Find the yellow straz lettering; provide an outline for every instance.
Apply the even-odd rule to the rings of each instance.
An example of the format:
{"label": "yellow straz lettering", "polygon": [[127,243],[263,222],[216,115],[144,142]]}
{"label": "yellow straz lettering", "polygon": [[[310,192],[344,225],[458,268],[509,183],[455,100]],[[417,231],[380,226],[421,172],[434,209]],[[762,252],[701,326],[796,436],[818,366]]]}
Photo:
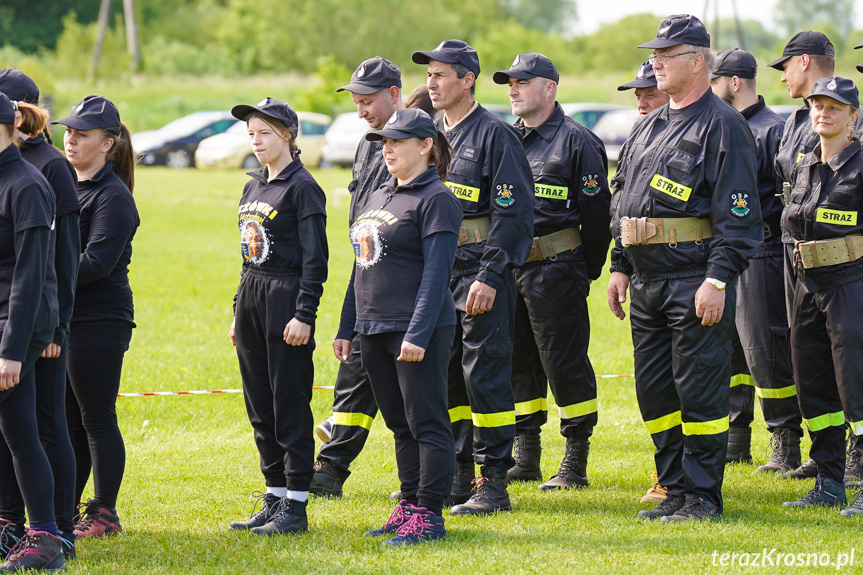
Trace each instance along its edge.
{"label": "yellow straz lettering", "polygon": [[535,196],[540,197],[554,199],[560,199],[565,200],[568,196],[568,188],[566,187],[545,185],[536,183],[535,186]]}
{"label": "yellow straz lettering", "polygon": [[445,184],[454,194],[457,198],[475,203],[479,201],[480,193],[479,188],[464,185],[451,182],[445,182]]}
{"label": "yellow straz lettering", "polygon": [[650,187],[678,199],[685,201],[689,199],[692,189],[657,174],[651,179]]}
{"label": "yellow straz lettering", "polygon": [[846,211],[832,210],[825,208],[818,208],[816,212],[816,221],[820,223],[848,226],[853,226],[857,225],[857,212],[851,211]]}

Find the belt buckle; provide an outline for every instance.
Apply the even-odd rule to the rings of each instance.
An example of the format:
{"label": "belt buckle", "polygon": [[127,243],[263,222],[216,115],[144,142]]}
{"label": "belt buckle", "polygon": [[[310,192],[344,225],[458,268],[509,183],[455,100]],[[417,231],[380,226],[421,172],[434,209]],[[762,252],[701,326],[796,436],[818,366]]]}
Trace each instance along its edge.
{"label": "belt buckle", "polygon": [[[654,236],[657,232],[655,225],[647,221],[646,217],[635,218],[623,217],[621,220],[621,240],[624,247],[635,245],[647,245],[649,238]],[[627,239],[630,243],[625,243]]]}

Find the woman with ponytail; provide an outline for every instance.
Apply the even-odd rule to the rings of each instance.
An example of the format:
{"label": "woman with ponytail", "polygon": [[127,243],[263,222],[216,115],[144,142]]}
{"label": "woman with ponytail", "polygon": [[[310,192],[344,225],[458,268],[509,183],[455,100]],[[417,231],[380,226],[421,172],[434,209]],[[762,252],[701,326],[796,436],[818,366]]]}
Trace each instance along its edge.
{"label": "woman with ponytail", "polygon": [[117,421],[115,405],[121,377],[123,359],[134,329],[132,292],[128,281],[128,269],[132,253],[132,241],[140,221],[132,193],[134,186],[134,158],[128,129],[121,121],[117,108],[106,97],[88,96],[72,108],[70,115],[52,123],[65,125],[64,148],[78,178],[77,196],[81,206],[80,230],[81,248],[73,314],[71,319],[67,371],[72,393],[67,393],[67,418],[77,466],[76,501],[80,501],[92,468],[96,496],[79,506],[81,510],[74,531],[76,537],[99,537],[120,532],[121,528],[116,510],[116,502],[125,467],[125,448]]}

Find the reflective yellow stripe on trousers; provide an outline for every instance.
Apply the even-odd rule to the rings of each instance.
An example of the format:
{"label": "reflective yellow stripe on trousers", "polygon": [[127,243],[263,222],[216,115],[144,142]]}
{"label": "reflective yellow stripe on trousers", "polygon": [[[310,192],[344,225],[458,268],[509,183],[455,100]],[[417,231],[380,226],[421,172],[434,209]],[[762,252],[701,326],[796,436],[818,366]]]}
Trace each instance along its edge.
{"label": "reflective yellow stripe on trousers", "polygon": [[515,411],[517,415],[528,415],[542,411],[547,411],[547,398],[539,398],[529,401],[515,403]]}
{"label": "reflective yellow stripe on trousers", "polygon": [[515,425],[515,411],[509,411],[505,412],[501,412],[488,414],[471,413],[474,426],[479,427],[500,427],[510,425]]}
{"label": "reflective yellow stripe on trousers", "polygon": [[794,397],[796,396],[796,387],[793,385],[782,388],[772,389],[755,387],[756,396],[767,399],[780,399]]}
{"label": "reflective yellow stripe on trousers", "polygon": [[690,436],[699,435],[709,435],[722,433],[729,430],[729,417],[726,416],[720,419],[703,422],[682,422],[683,431],[684,435]]}
{"label": "reflective yellow stripe on trousers", "polygon": [[804,419],[805,423],[810,430],[814,432],[823,430],[831,426],[844,426],[845,422],[844,412],[840,411],[840,412],[829,413],[810,419]]}
{"label": "reflective yellow stripe on trousers", "polygon": [[682,423],[680,410],[653,420],[645,421],[645,424],[650,434],[658,433],[669,430],[680,425]]}
{"label": "reflective yellow stripe on trousers", "polygon": [[598,402],[596,398],[578,403],[559,407],[560,417],[562,419],[571,419],[587,415],[592,413],[596,413],[598,409]]}
{"label": "reflective yellow stripe on trousers", "polygon": [[333,425],[354,426],[358,426],[370,430],[374,418],[363,413],[353,413],[333,412]]}
{"label": "reflective yellow stripe on trousers", "polygon": [[449,414],[451,423],[464,420],[471,420],[471,415],[470,406],[459,406],[449,409]]}
{"label": "reflective yellow stripe on trousers", "polygon": [[741,374],[736,374],[731,377],[730,382],[730,387],[735,387],[739,385],[743,385],[754,386],[754,380],[751,375]]}

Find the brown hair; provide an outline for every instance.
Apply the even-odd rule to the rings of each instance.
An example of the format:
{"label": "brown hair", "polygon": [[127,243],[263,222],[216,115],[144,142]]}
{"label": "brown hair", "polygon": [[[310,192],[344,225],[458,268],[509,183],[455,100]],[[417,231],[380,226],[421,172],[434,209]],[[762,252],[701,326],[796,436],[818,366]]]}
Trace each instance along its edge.
{"label": "brown hair", "polygon": [[433,106],[428,91],[427,84],[421,84],[412,91],[405,102],[405,108],[417,108],[426,112],[430,117],[434,118],[437,112]]}
{"label": "brown hair", "polygon": [[48,124],[49,114],[48,110],[40,106],[20,101],[17,104],[18,110],[21,114],[21,119],[17,126],[20,131],[30,137],[46,132]]}
{"label": "brown hair", "polygon": [[122,123],[117,128],[100,128],[103,139],[109,139],[113,140],[113,144],[107,155],[106,160],[112,162],[112,167],[114,172],[126,185],[131,192],[133,192],[134,186],[134,177],[135,157],[131,142],[131,136],[128,127]]}
{"label": "brown hair", "polygon": [[245,119],[247,125],[251,118],[258,118],[275,130],[283,140],[288,141],[286,136],[290,136],[289,147],[290,153],[292,158],[296,158],[299,154],[299,150],[297,142],[298,130],[298,126],[290,127],[280,120],[257,111],[249,114]]}
{"label": "brown hair", "polygon": [[452,149],[443,133],[439,129],[437,132],[437,142],[433,144],[430,154],[429,164],[434,167],[437,171],[441,181],[446,181],[447,177],[447,172],[451,157]]}

